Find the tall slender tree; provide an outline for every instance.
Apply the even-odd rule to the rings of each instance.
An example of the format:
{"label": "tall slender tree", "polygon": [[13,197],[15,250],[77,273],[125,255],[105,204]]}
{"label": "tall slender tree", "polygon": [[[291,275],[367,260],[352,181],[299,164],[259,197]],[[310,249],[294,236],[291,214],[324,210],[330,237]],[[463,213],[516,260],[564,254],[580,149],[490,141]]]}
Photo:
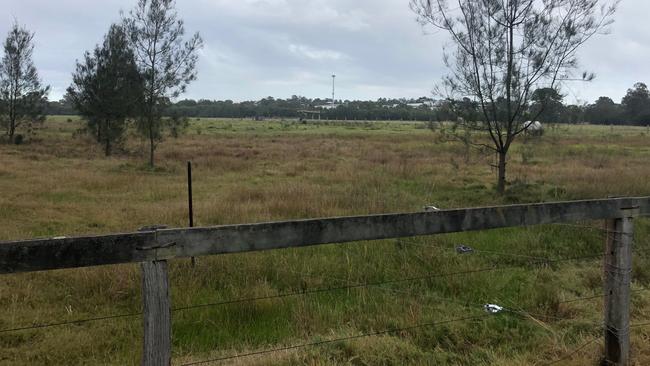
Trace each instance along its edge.
{"label": "tall slender tree", "polygon": [[8,34],[4,44],[4,55],[0,63],[0,98],[1,110],[0,122],[6,131],[9,141],[13,142],[17,129],[23,125],[44,121],[44,114],[49,86],[43,86],[32,59],[34,47],[33,41],[34,33],[30,32],[24,27],[15,22]]}
{"label": "tall slender tree", "polygon": [[[507,155],[513,142],[528,126],[526,122],[532,92],[539,88],[556,88],[560,82],[576,79],[572,74],[577,66],[577,51],[583,44],[610,24],[618,1],[611,0],[410,0],[410,6],[423,26],[431,26],[446,31],[452,39],[452,51],[443,58],[451,73],[443,81],[440,89],[447,91],[455,100],[466,96],[479,103],[480,118],[475,121],[464,121],[464,127],[481,131],[490,138],[483,146],[496,152],[498,163],[497,191],[503,194],[506,184]],[[591,76],[584,72],[582,79],[589,80]]]}
{"label": "tall slender tree", "polygon": [[129,39],[122,26],[113,24],[110,28],[101,46],[97,45],[94,51],[85,53],[83,62],[77,62],[76,70],[73,74],[73,83],[68,89],[68,96],[77,110],[86,120],[88,129],[103,146],[106,156],[110,155],[113,147],[122,141],[126,128],[127,118],[138,116],[143,93],[143,81],[136,65],[133,51]]}
{"label": "tall slender tree", "polygon": [[202,46],[202,40],[198,32],[184,41],[185,29],[183,21],[178,18],[174,0],[139,0],[137,5],[124,20],[125,27],[130,35],[138,66],[144,79],[144,97],[142,101],[142,113],[137,123],[138,131],[149,140],[149,165],[154,167],[154,153],[158,142],[162,139],[164,129],[174,123],[175,119],[163,119],[163,111],[168,107],[170,100],[185,92],[186,88],[196,77],[196,67],[198,56],[198,51]]}

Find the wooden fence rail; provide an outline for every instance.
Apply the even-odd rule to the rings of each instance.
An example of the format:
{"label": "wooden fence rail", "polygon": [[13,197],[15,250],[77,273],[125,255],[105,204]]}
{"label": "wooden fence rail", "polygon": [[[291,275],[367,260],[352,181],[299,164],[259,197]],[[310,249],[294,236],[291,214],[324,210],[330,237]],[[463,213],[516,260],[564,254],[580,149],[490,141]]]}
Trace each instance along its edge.
{"label": "wooden fence rail", "polygon": [[224,226],[153,230],[141,232],[99,236],[39,239],[35,240],[0,242],[0,274],[127,263],[135,263],[175,258],[255,251],[324,244],[405,237],[522,226],[589,220],[611,219],[621,217],[621,209],[636,207],[642,215],[650,214],[650,197],[640,197],[529,204],[476,208],[469,208],[423,212],[328,218]]}
{"label": "wooden fence rail", "polygon": [[255,251],[336,243],[395,238],[521,226],[527,226],[588,220],[607,220],[612,235],[608,235],[604,267],[606,296],[605,326],[606,360],[615,365],[627,365],[629,354],[629,304],[633,225],[632,218],[641,215],[650,215],[650,197],[635,197],[458,209],[423,212],[343,217],[207,227],[168,229],[150,228],[138,232],[98,236],[42,239],[0,242],[0,274],[84,267],[124,263],[142,263],[145,337],[142,365],[165,365],[170,363],[170,331],[171,323],[166,259]]}

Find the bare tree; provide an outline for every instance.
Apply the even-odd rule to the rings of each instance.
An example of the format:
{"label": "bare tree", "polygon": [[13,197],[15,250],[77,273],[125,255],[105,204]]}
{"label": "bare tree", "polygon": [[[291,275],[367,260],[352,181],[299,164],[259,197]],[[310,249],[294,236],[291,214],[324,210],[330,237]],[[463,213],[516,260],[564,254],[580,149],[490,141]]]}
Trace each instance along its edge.
{"label": "bare tree", "polygon": [[198,51],[202,46],[202,40],[197,32],[184,42],[185,29],[183,21],[178,19],[174,0],[139,0],[137,5],[124,20],[125,27],[130,35],[135,54],[136,62],[144,79],[144,92],[142,110],[142,115],[138,120],[137,126],[140,133],[149,139],[150,147],[149,162],[150,166],[154,166],[154,152],[157,144],[162,138],[162,134],[165,127],[171,127],[173,132],[178,130],[176,125],[177,119],[163,119],[163,113],[168,106],[171,99],[175,98],[184,93],[188,84],[196,79],[196,65],[198,57]]}
{"label": "bare tree", "polygon": [[2,113],[0,121],[6,129],[6,134],[10,142],[13,142],[17,128],[24,124],[30,124],[34,122],[43,122],[45,103],[49,87],[42,85],[32,58],[34,47],[33,43],[34,33],[29,32],[25,27],[20,27],[16,21],[9,32],[4,44],[4,55],[0,64],[0,105]]}
{"label": "bare tree", "polygon": [[497,191],[501,194],[505,191],[507,154],[516,137],[528,128],[525,121],[536,117],[529,114],[529,104],[533,91],[539,88],[558,88],[562,82],[570,80],[590,80],[594,77],[584,72],[579,79],[572,76],[578,65],[576,54],[578,48],[595,35],[604,32],[612,20],[618,1],[598,0],[410,0],[410,7],[418,15],[418,20],[424,27],[429,26],[449,32],[452,42],[452,51],[445,53],[444,62],[451,71],[444,79],[438,90],[445,90],[453,98],[469,97],[478,103],[478,119],[461,121],[464,128],[485,132],[491,141],[483,145],[498,154],[498,165]]}

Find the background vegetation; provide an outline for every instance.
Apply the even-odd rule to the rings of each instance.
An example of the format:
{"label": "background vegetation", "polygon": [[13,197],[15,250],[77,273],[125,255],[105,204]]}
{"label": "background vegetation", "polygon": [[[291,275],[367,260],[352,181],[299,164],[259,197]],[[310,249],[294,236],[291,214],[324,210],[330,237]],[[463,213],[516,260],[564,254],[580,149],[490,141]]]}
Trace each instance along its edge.
{"label": "background vegetation", "polygon": [[[565,94],[555,90],[551,92],[543,89],[537,90],[533,98],[532,110],[543,100],[547,98],[545,109],[539,117],[541,122],[574,124],[583,123],[613,125],[639,125],[644,126],[650,123],[650,94],[645,83],[638,83],[629,89],[621,102],[617,103],[612,98],[604,96],[591,103],[567,103]],[[237,102],[230,100],[223,101],[202,99],[198,100],[187,99],[178,101],[170,106],[166,113],[171,116],[177,115],[188,117],[215,118],[238,118],[249,119],[255,117],[278,118],[297,118],[301,115],[298,110],[313,110],[320,106],[330,104],[331,100],[327,99],[293,96],[285,99],[269,97],[256,101],[245,101]],[[338,100],[340,107],[321,111],[322,119],[388,121],[386,120],[423,121],[453,120],[458,116],[447,107],[449,102],[438,101],[434,110],[425,105],[411,106],[418,104],[435,102],[432,98],[423,97],[414,99],[393,99],[381,98],[375,101],[360,101]],[[74,115],[78,113],[66,99],[58,101],[48,102],[47,112],[52,115]]]}

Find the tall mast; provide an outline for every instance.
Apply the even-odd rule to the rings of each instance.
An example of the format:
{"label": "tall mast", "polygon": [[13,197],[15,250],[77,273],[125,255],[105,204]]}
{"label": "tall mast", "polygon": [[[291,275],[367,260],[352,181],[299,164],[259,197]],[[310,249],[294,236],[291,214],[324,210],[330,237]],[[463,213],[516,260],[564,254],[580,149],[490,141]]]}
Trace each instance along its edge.
{"label": "tall mast", "polygon": [[332,74],[332,105],[336,104],[335,103],[335,79],[336,75],[334,74]]}

